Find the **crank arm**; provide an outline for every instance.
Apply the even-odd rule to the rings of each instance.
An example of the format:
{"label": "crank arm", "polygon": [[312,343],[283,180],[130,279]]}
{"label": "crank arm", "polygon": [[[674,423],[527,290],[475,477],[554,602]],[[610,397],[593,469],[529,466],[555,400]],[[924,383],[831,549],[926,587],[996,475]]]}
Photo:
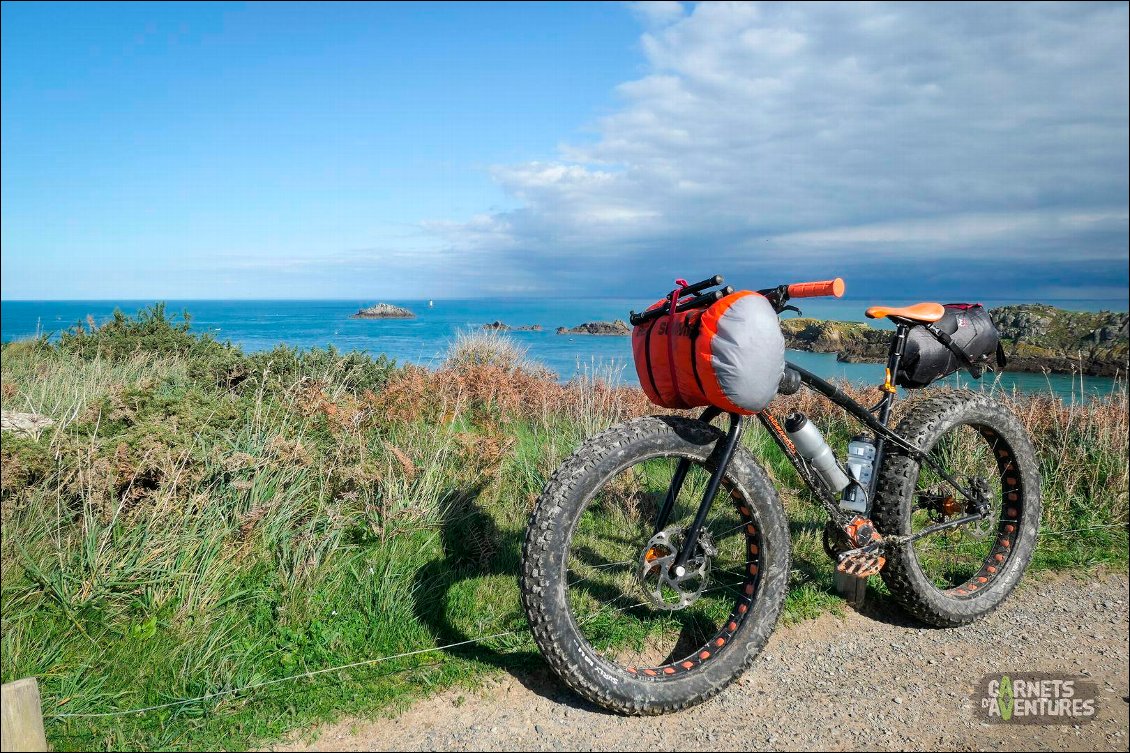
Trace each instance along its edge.
{"label": "crank arm", "polygon": [[838,554],[838,559],[841,561],[847,558],[863,554],[867,554],[882,550],[890,541],[885,539],[873,542],[861,547],[845,551]]}

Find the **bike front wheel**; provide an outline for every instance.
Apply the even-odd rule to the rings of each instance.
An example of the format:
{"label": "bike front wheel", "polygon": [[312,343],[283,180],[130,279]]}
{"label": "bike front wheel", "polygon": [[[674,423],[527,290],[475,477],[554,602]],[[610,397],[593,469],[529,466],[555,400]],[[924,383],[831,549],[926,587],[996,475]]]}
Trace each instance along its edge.
{"label": "bike front wheel", "polygon": [[[776,623],[786,591],[790,562],[790,540],[783,506],[762,467],[741,447],[728,465],[697,544],[681,573],[672,564],[706,490],[724,435],[716,428],[699,420],[666,416],[635,419],[589,439],[565,461],[545,487],[530,520],[523,548],[521,595],[535,640],[548,662],[570,687],[591,701],[620,713],[655,714],[685,708],[710,698],[741,674],[759,653]],[[682,460],[689,461],[689,469],[670,515],[658,531],[655,527],[673,478]]]}

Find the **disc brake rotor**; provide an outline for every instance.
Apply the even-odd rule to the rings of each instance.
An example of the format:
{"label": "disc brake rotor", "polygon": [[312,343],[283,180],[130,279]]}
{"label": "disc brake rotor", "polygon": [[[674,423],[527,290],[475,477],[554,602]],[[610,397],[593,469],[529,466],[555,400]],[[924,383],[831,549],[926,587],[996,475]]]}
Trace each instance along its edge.
{"label": "disc brake rotor", "polygon": [[[983,539],[996,533],[997,522],[991,514],[964,527],[966,533],[971,537],[977,539]],[[986,509],[991,509],[991,499],[992,493],[988,482],[982,477],[968,478],[968,483],[971,493],[985,503]]]}
{"label": "disc brake rotor", "polygon": [[697,601],[706,589],[709,579],[712,558],[718,553],[711,536],[705,531],[700,532],[694,554],[689,558],[681,574],[675,573],[674,564],[684,539],[685,531],[680,527],[659,532],[649,541],[642,554],[637,574],[637,579],[649,603],[656,608],[671,611],[682,609]]}

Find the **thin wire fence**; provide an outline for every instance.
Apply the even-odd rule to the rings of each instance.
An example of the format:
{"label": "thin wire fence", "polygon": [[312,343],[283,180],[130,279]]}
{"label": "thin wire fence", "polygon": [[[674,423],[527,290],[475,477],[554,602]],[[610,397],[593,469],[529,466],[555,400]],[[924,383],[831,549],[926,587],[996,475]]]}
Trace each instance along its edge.
{"label": "thin wire fence", "polygon": [[[48,713],[45,717],[54,719],[103,718],[124,716],[144,713],[192,704],[253,691],[267,687],[309,678],[325,674],[374,665],[398,659],[451,650],[456,648],[521,634],[528,633],[527,627],[472,638],[443,645],[430,647],[301,673],[285,677],[250,684],[241,687],[207,693],[200,696],[132,709],[98,712],[70,713]],[[1126,528],[1124,524],[1105,524],[1096,526],[1040,532],[1042,537],[1068,534],[1110,528]],[[645,605],[647,601],[613,610],[613,614]],[[406,668],[389,674],[396,674],[437,665],[436,664]]]}
{"label": "thin wire fence", "polygon": [[[134,709],[105,712],[71,713],[55,713],[46,716],[59,719],[70,718],[95,718],[112,717],[142,713],[210,700],[212,699],[260,689],[265,687],[364,666],[369,666],[397,659],[442,651],[526,632],[525,630],[515,630],[474,638],[445,645],[426,648],[307,672],[252,684],[236,688],[208,693],[198,697],[180,700]],[[404,670],[418,669],[421,667],[411,667]]]}

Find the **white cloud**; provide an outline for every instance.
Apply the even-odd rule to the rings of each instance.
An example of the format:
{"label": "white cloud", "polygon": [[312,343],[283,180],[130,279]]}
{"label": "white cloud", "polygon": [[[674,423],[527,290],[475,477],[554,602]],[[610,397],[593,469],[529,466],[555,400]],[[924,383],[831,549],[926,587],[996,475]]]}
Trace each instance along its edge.
{"label": "white cloud", "polygon": [[777,243],[831,248],[860,244],[897,247],[912,244],[916,247],[935,249],[959,244],[964,245],[993,242],[999,238],[1038,234],[1047,235],[1082,229],[1126,230],[1128,212],[1117,210],[1083,213],[1046,210],[989,214],[957,214],[936,218],[899,220],[784,234],[771,239]]}
{"label": "white cloud", "polygon": [[[705,3],[693,7],[636,7],[646,26],[640,41],[650,72],[617,88],[621,106],[596,122],[596,143],[563,145],[556,159],[494,168],[494,178],[521,208],[462,222],[431,223],[455,251],[503,263],[532,279],[552,275],[554,290],[583,285],[593,258],[622,261],[601,274],[644,285],[682,273],[736,270],[751,276],[838,270],[861,265],[864,255],[841,252],[871,248],[917,261],[910,281],[924,280],[922,266],[963,255],[996,260],[1000,265],[1072,255],[1073,259],[1125,267],[1128,139],[1127,5],[1123,4],[787,4]],[[631,262],[647,259],[645,271]]]}
{"label": "white cloud", "polygon": [[643,24],[649,27],[657,27],[667,25],[680,19],[684,16],[685,8],[682,3],[671,0],[652,0],[641,2],[629,2],[628,5],[636,16],[640,19]]}

